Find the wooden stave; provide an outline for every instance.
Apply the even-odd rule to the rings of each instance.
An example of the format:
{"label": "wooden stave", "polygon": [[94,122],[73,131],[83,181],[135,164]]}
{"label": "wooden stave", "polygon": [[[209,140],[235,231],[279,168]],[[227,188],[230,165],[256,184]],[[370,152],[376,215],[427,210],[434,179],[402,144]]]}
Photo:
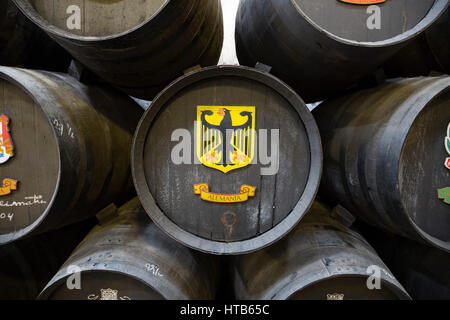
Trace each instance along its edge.
{"label": "wooden stave", "polygon": [[450,9],[447,9],[445,13],[427,30],[386,62],[384,68],[387,75],[393,78],[401,76],[405,77],[428,76],[432,71],[448,74],[450,73],[450,62],[448,58],[449,54],[450,40],[450,35],[448,31],[450,28]]}
{"label": "wooden stave", "polygon": [[24,66],[28,68],[39,69],[43,69],[53,71],[65,71],[68,67],[71,59],[70,55],[48,36],[27,19],[15,6],[10,0],[0,2],[0,11],[2,15],[2,33],[4,33],[4,37],[0,37],[0,64],[8,66]]}
{"label": "wooden stave", "polygon": [[[26,227],[11,233],[0,236],[2,245],[24,237],[43,232],[71,223],[89,218],[113,199],[119,202],[127,200],[134,192],[132,187],[128,153],[117,154],[112,160],[112,150],[102,155],[102,144],[96,141],[98,136],[93,132],[86,134],[89,130],[83,131],[88,125],[81,125],[80,121],[76,121],[76,117],[84,113],[85,119],[91,120],[93,127],[98,130],[103,127],[103,144],[111,147],[111,137],[128,132],[127,141],[130,146],[133,130],[143,110],[133,102],[129,98],[107,88],[95,87],[86,87],[70,76],[62,74],[5,67],[0,67],[0,77],[5,80],[18,86],[34,99],[48,117],[50,126],[50,118],[55,118],[70,124],[77,132],[77,141],[57,135],[55,129],[51,126],[58,144],[59,156],[59,174],[57,187],[47,208],[37,220]],[[74,110],[71,106],[72,100],[65,101],[68,96],[78,101]],[[45,86],[46,82],[56,86],[51,90]],[[109,102],[118,103],[112,108],[106,107]],[[120,167],[125,161],[128,165]],[[119,116],[124,118],[119,122]],[[111,116],[104,113],[111,112]],[[91,164],[93,160],[96,167]],[[102,157],[107,162],[101,161]]]}
{"label": "wooden stave", "polygon": [[37,235],[27,239],[22,239],[16,242],[0,246],[0,251],[2,286],[0,289],[0,296],[2,300],[32,300],[36,299],[41,291],[73,250],[94,224],[94,219],[92,219],[53,231],[43,234]]}
{"label": "wooden stave", "polygon": [[[187,300],[209,300],[214,298],[216,290],[218,266],[217,260],[212,257],[196,252],[177,243],[166,236],[149,220],[140,204],[139,200],[135,198],[118,209],[115,217],[95,227],[79,245],[39,296],[41,300],[52,298],[53,293],[60,286],[64,286],[68,276],[67,269],[69,265],[78,265],[83,272],[112,273],[118,273],[126,278],[135,279],[141,282],[151,290],[160,294],[164,299]],[[146,263],[153,263],[158,265],[161,270],[168,270],[161,279],[151,275],[144,267]],[[118,239],[128,239],[126,249]],[[103,252],[110,255],[109,260],[99,257]]]}
{"label": "wooden stave", "polygon": [[[200,29],[207,31],[207,23],[212,24],[215,20],[215,26],[211,34],[215,36],[215,42],[222,42],[224,33],[214,34],[215,28],[221,25],[223,19],[219,0],[209,1],[205,0],[197,1],[190,1],[186,4],[173,1],[167,1],[164,7],[142,25],[117,35],[102,37],[88,37],[76,36],[60,29],[47,24],[32,7],[27,0],[13,0],[24,14],[52,37],[56,41],[89,69],[114,86],[129,94],[139,95],[138,98],[150,100],[155,96],[160,89],[182,74],[184,70],[202,63],[216,65],[219,59],[222,45],[213,48],[202,47],[200,53],[208,49],[214,50],[213,59],[202,60],[200,55],[197,59],[192,59],[182,67],[174,70],[175,72],[164,74],[164,66],[159,63],[154,64],[155,55],[165,59],[177,52],[178,56],[190,47],[189,43],[185,46],[176,50],[167,51],[166,47],[177,39],[186,43],[186,37],[194,37]],[[182,25],[189,22],[193,19],[200,19],[204,22],[195,27],[194,34],[189,34],[189,30]],[[209,8],[209,14],[200,15],[196,7],[210,7],[209,4],[214,4],[213,8]],[[142,86],[142,77],[149,79],[150,83],[145,85],[146,93]],[[155,85],[158,80],[157,72],[162,72],[164,79]],[[169,36],[162,36],[161,28],[169,32]],[[136,74],[130,74],[130,70],[136,70]],[[110,73],[117,68],[118,73]],[[175,25],[171,25],[171,21],[176,21]],[[170,66],[170,61],[166,61],[166,65]],[[121,77],[128,77],[128,79],[122,80]],[[155,41],[148,41],[154,37]]]}
{"label": "wooden stave", "polygon": [[[394,277],[375,251],[359,233],[343,224],[325,205],[316,201],[305,218],[286,238],[274,245],[257,252],[236,258],[233,270],[235,296],[240,300],[281,300],[294,299],[299,294],[310,287],[321,283],[327,286],[327,282],[336,279],[362,278],[363,283],[368,276],[367,268],[372,265],[380,266],[381,271],[381,286],[385,288],[399,299],[410,299],[409,295]],[[338,292],[326,292],[332,294]],[[355,299],[363,299],[362,296]],[[325,293],[322,298],[326,299]]]}
{"label": "wooden stave", "polygon": [[[450,251],[450,243],[427,232],[413,220],[403,202],[403,195],[398,188],[400,171],[399,169],[405,142],[409,135],[409,130],[424,109],[439,96],[448,92],[449,77],[422,77],[391,81],[379,87],[350,94],[320,105],[313,113],[318,123],[324,145],[324,170],[319,195],[333,203],[340,202],[365,222],[391,232],[438,248],[445,251]],[[351,135],[338,137],[334,130],[346,123],[355,128],[364,120],[376,119],[377,114],[364,112],[365,107],[378,104],[380,106],[374,111],[389,118],[385,123],[379,121],[364,133],[354,131],[353,140]],[[349,175],[359,181],[352,186],[348,179]],[[359,103],[359,112],[348,111]],[[389,132],[389,122],[396,133]],[[386,101],[390,102],[392,110],[387,109]],[[358,155],[355,160],[351,154]],[[338,149],[340,157],[336,158]],[[370,176],[368,172],[375,172]],[[345,157],[345,163],[341,162]]]}

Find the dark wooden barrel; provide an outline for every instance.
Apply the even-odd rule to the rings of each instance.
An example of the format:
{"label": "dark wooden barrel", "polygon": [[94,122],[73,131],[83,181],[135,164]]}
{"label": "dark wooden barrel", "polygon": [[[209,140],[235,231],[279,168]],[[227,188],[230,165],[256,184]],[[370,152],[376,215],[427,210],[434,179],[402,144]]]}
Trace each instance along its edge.
{"label": "dark wooden barrel", "polygon": [[11,0],[0,1],[0,65],[9,66],[21,66],[34,69],[43,69],[53,71],[66,71],[70,63],[71,58],[69,54],[62,48],[44,32],[25,17],[16,7]]}
{"label": "dark wooden barrel", "polygon": [[[236,25],[236,44],[239,61],[244,65],[254,66],[257,61],[272,66],[272,73],[293,86],[307,102],[317,101],[342,91],[366,75],[374,71],[411,39],[428,27],[448,7],[448,0],[389,0],[377,6],[379,11],[368,14],[369,5],[356,5],[334,0],[241,0]],[[380,14],[379,29],[373,29],[373,15]],[[372,29],[368,29],[368,20]]]}
{"label": "dark wooden barrel", "polygon": [[395,236],[366,225],[359,228],[364,228],[363,234],[370,242],[398,280],[404,287],[414,300],[450,300],[450,274],[448,271],[450,267],[450,254],[446,252],[400,236]]}
{"label": "dark wooden barrel", "polygon": [[[408,295],[401,285],[394,277],[373,249],[360,234],[341,223],[328,208],[319,203],[314,203],[310,211],[295,229],[286,238],[272,246],[260,251],[236,258],[234,269],[234,288],[237,299],[242,300],[294,300],[309,299],[317,300],[408,299]],[[379,268],[380,289],[369,289],[366,283],[375,284],[369,277],[374,274],[370,266],[375,266]]]}
{"label": "dark wooden barrel", "polygon": [[143,111],[132,99],[112,89],[83,85],[70,75],[5,67],[0,67],[0,123],[1,127],[0,152],[0,209],[0,245],[28,235],[44,231],[88,217],[111,202],[128,200],[134,195],[130,167],[130,157],[132,134]]}
{"label": "dark wooden barrel", "polygon": [[428,75],[433,71],[450,74],[450,7],[432,26],[387,61],[385,65],[385,72],[390,77],[405,77],[424,76]]}
{"label": "dark wooden barrel", "polygon": [[320,128],[324,150],[324,170],[321,187],[320,195],[330,201],[340,202],[353,213],[371,224],[414,239],[421,240],[445,250],[450,250],[450,201],[448,188],[450,184],[450,160],[446,147],[446,136],[450,137],[450,77],[445,77],[415,78],[390,82],[377,88],[358,92],[332,101],[322,103],[313,112]]}
{"label": "dark wooden barrel", "polygon": [[[220,56],[223,39],[222,8],[219,0],[187,0],[183,1],[157,0],[128,1],[60,0],[14,0],[23,13],[44,30],[90,70],[114,86],[133,96],[150,100],[162,89],[186,70],[199,65],[203,66],[216,65]],[[72,17],[80,12],[79,29]]]}
{"label": "dark wooden barrel", "polygon": [[95,225],[94,218],[59,229],[9,244],[0,246],[0,300],[33,300],[37,298],[39,294],[69,256],[75,247],[79,244],[89,231]]}
{"label": "dark wooden barrel", "polygon": [[[63,300],[159,300],[163,299],[178,300],[205,300],[214,299],[218,272],[218,265],[215,258],[194,251],[181,245],[168,237],[154,225],[146,215],[140,204],[139,200],[135,198],[117,210],[117,217],[94,228],[78,247],[38,297],[42,299]],[[74,269],[77,265],[81,278],[81,290],[69,290],[66,284]]]}
{"label": "dark wooden barrel", "polygon": [[205,252],[217,254],[238,254],[257,250],[281,238],[298,223],[313,201],[320,180],[322,160],[320,139],[314,119],[303,101],[288,87],[270,74],[245,67],[222,66],[206,68],[178,79],[153,100],[151,108],[146,111],[139,125],[134,138],[132,168],[136,189],[145,209],[154,222],[173,238],[188,246]]}

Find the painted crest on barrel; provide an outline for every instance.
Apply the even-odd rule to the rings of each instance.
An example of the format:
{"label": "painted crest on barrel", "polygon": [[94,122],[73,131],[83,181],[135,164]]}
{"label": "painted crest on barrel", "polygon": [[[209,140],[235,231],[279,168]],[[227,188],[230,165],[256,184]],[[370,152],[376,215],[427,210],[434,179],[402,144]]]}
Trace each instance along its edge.
{"label": "painted crest on barrel", "polygon": [[13,190],[17,190],[17,187],[18,181],[13,179],[8,178],[4,178],[6,179],[3,179],[2,183],[0,186],[0,196],[5,196],[11,194]]}
{"label": "painted crest on barrel", "polygon": [[386,0],[338,0],[338,1],[351,4],[364,5],[369,5],[378,4],[386,2]]}
{"label": "painted crest on barrel", "polygon": [[0,114],[0,164],[7,162],[10,158],[14,156],[13,149],[14,149],[11,137],[9,131],[9,118],[6,116],[2,114],[1,116]]}
{"label": "painted crest on barrel", "polygon": [[[445,138],[444,142],[446,150],[449,156],[450,154],[450,122],[448,125],[447,132],[447,136]],[[445,164],[446,168],[450,169],[450,157],[447,157],[445,161]]]}
{"label": "painted crest on barrel", "polygon": [[249,106],[197,106],[197,148],[197,156],[200,162],[206,166],[220,171],[224,173],[247,166],[251,163],[254,157],[255,141],[255,126],[256,108]]}

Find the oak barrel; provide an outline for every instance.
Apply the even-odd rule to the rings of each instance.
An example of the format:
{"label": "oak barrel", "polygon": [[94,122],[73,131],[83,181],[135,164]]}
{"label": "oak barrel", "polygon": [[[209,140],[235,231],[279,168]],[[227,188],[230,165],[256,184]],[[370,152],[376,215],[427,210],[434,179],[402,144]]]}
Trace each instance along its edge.
{"label": "oak barrel", "polygon": [[[409,299],[408,294],[392,274],[373,249],[360,234],[346,226],[338,220],[338,216],[334,216],[330,209],[317,202],[312,207],[310,211],[300,223],[286,238],[272,246],[257,252],[238,257],[235,262],[234,269],[234,288],[237,299],[242,300],[302,300],[348,300]],[[378,289],[371,286],[378,286],[374,279],[369,279],[370,275],[379,276],[380,281]],[[374,273],[375,267],[379,269],[379,274]],[[374,289],[369,289],[368,284]]]}
{"label": "oak barrel", "polygon": [[0,246],[0,300],[33,300],[37,298],[39,294],[69,256],[73,250],[93,227],[95,219],[90,219],[60,229],[25,239],[6,245]]}
{"label": "oak barrel", "polygon": [[0,244],[8,243],[22,237],[52,229],[90,216],[113,201],[124,202],[130,199],[134,195],[130,167],[130,156],[132,136],[143,110],[127,96],[110,88],[83,85],[67,74],[25,70],[16,68],[0,67],[0,180]]}
{"label": "oak barrel", "polygon": [[143,206],[154,222],[173,238],[190,247],[213,254],[239,254],[257,250],[281,238],[298,223],[313,201],[320,180],[322,161],[320,137],[314,119],[301,98],[281,81],[267,73],[251,68],[228,66],[206,68],[189,74],[174,82],[155,98],[141,120],[134,137],[132,168],[135,185]]}
{"label": "oak barrel", "polygon": [[90,70],[114,86],[135,97],[150,100],[163,88],[173,80],[182,75],[184,71],[196,66],[207,66],[217,64],[221,51],[223,39],[222,8],[219,0],[187,0],[183,1],[157,0],[127,1],[61,0],[14,0],[23,13],[46,32]]}
{"label": "oak barrel", "polygon": [[[195,252],[179,244],[168,237],[154,225],[146,215],[137,197],[118,209],[116,217],[94,228],[77,248],[42,292],[39,299],[64,300],[157,300],[165,299],[174,300],[205,300],[214,299],[218,272],[218,266],[215,259],[207,255]],[[81,289],[68,290],[67,283],[74,283],[70,278],[76,270],[80,276]]]}
{"label": "oak barrel", "polygon": [[241,0],[236,21],[236,42],[238,57],[241,64],[251,66],[258,62],[272,66],[272,73],[288,83],[308,102],[318,101],[338,93],[350,86],[382,65],[385,61],[436,20],[449,4],[448,0],[389,0],[375,6],[351,4],[347,1],[329,0]]}
{"label": "oak barrel", "polygon": [[332,201],[341,203],[353,213],[369,223],[395,233],[431,244],[445,250],[450,250],[450,154],[450,77],[423,77],[392,81],[376,88],[362,91],[323,103],[313,111],[321,132],[324,150],[324,170],[320,193],[322,197]]}
{"label": "oak barrel", "polygon": [[450,74],[450,8],[448,8],[442,16],[427,30],[386,62],[385,67],[386,74],[390,77],[403,77],[426,76],[433,71]]}
{"label": "oak barrel", "polygon": [[43,31],[27,19],[13,3],[11,0],[0,1],[0,65],[9,66],[21,66],[34,69],[43,69],[53,71],[63,71],[67,70],[71,59],[70,55],[53,40]]}
{"label": "oak barrel", "polygon": [[446,252],[412,240],[389,233],[382,232],[378,229],[368,226],[364,226],[363,234],[370,242],[388,266],[398,280],[404,287],[414,300],[450,300],[450,275],[448,271],[450,267],[450,254]]}

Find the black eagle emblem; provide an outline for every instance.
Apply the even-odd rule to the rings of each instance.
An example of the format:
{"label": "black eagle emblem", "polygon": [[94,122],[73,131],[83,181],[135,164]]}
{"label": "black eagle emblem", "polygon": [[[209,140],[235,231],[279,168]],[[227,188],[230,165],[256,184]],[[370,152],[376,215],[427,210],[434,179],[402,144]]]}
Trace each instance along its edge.
{"label": "black eagle emblem", "polygon": [[[210,110],[205,110],[201,111],[201,117],[202,155],[205,155],[210,164],[220,164],[224,167],[245,163],[250,156],[250,152],[252,149],[252,134],[253,116],[252,112],[247,111],[243,111],[239,113],[241,117],[247,118],[244,124],[238,125],[233,125],[233,119],[230,110],[226,108],[220,108],[217,114],[223,117],[219,125],[212,124],[207,121],[206,116],[211,116],[215,114]],[[229,138],[227,140],[227,131]]]}

